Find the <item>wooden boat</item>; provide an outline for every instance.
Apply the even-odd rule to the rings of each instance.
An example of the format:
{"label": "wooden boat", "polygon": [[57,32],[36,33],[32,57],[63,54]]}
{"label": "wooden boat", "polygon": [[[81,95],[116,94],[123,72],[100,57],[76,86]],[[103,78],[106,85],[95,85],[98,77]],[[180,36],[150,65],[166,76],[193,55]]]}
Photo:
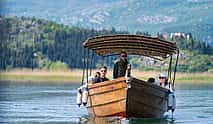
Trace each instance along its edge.
{"label": "wooden boat", "polygon": [[[168,110],[168,98],[169,90],[161,87],[152,83],[135,78],[131,77],[121,77],[116,79],[99,83],[88,85],[89,92],[88,97],[87,107],[89,114],[93,117],[106,117],[111,116],[134,117],[159,118],[163,117],[164,113]],[[156,38],[134,35],[110,35],[106,36],[101,36],[89,39],[84,43],[84,47],[92,50],[97,54],[103,56],[119,54],[121,50],[125,50],[129,54],[133,54],[147,56],[153,58],[160,59],[169,57],[172,57],[172,54],[177,53],[178,48],[177,48],[175,43],[163,40]],[[171,68],[169,69],[169,77],[171,77]],[[173,84],[174,85],[175,76],[174,75]],[[170,68],[171,64],[170,62]],[[87,73],[88,76],[88,70]]]}
{"label": "wooden boat", "polygon": [[87,105],[88,112],[89,112],[91,116],[96,117],[116,116],[129,117],[152,117],[159,118],[163,117],[164,112],[166,112],[168,108],[167,107],[168,93],[170,92],[166,89],[158,86],[135,78],[132,78],[130,82],[126,83],[126,79],[123,77],[110,81],[107,81],[99,83],[93,85],[89,85],[89,97]]}

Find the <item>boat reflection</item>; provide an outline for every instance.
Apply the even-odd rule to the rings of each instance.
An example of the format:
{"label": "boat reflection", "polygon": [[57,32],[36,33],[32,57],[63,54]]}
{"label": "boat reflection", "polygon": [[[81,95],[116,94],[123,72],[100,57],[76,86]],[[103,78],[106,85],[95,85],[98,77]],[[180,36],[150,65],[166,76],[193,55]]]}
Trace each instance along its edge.
{"label": "boat reflection", "polygon": [[128,119],[119,117],[107,117],[99,118],[101,117],[97,117],[95,118],[89,118],[88,122],[86,123],[91,124],[175,124],[175,121],[167,118],[168,119],[161,119],[145,118],[132,118]]}

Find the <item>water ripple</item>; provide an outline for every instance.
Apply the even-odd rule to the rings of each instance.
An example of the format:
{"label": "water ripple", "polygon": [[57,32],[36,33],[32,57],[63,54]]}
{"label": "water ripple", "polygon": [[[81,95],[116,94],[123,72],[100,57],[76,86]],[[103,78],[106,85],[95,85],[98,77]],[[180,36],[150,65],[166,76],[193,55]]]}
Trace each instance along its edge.
{"label": "water ripple", "polygon": [[[76,104],[76,90],[79,85],[75,85],[69,84],[70,85],[38,84],[31,84],[27,83],[23,84],[11,83],[7,84],[1,83],[0,90],[0,122],[5,123],[15,123],[19,124],[26,123],[81,123],[87,123],[91,121],[100,121],[100,119],[96,119],[92,120],[88,118],[88,114],[86,108],[82,106],[79,108]],[[213,122],[213,92],[212,88],[200,87],[198,88],[191,86],[187,89],[188,85],[183,88],[179,87],[176,91],[177,103],[177,108],[174,114],[174,121],[171,121],[171,113],[169,116],[168,120],[144,119],[129,119],[125,120],[118,118],[109,119],[105,119],[101,120],[102,122],[113,123],[136,124],[135,123],[160,124],[201,124],[199,123],[212,124]]]}

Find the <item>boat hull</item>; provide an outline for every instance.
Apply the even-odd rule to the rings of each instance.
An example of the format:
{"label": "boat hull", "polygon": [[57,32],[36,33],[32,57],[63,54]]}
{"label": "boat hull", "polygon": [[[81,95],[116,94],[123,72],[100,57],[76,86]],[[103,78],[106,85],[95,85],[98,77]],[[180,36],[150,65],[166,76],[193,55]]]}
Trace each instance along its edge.
{"label": "boat hull", "polygon": [[169,93],[167,89],[163,88],[153,84],[134,78],[133,79],[130,83],[131,88],[128,88],[127,98],[126,109],[127,117],[136,117],[155,118],[162,118],[164,114],[167,110],[167,106],[168,94]]}
{"label": "boat hull", "polygon": [[127,85],[123,79],[117,79],[117,80],[101,82],[101,83],[94,84],[90,86],[89,87],[89,96],[87,104],[87,109],[91,116],[96,117],[117,116],[115,115],[121,116],[125,116],[126,106],[127,87]]}
{"label": "boat hull", "polygon": [[91,85],[89,85],[89,94],[87,106],[88,111],[91,117],[97,117],[119,116],[126,117],[141,117],[156,118],[162,118],[165,111],[166,113],[167,109],[168,90],[160,87],[135,78],[132,78],[130,82],[126,83],[126,81],[124,77],[122,77],[111,81],[107,81]]}

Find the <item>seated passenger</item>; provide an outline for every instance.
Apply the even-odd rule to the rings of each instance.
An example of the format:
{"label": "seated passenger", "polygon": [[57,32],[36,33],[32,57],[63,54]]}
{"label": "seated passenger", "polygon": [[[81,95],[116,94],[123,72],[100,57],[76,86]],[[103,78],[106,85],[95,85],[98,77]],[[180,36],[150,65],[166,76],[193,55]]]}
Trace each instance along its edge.
{"label": "seated passenger", "polygon": [[104,66],[100,68],[100,74],[101,72],[100,77],[98,77],[94,78],[94,79],[93,83],[97,83],[106,81],[110,80],[106,77],[107,72],[107,68],[108,67]]}
{"label": "seated passenger", "polygon": [[167,77],[165,74],[160,74],[159,76],[160,86],[166,88],[170,89],[169,88],[169,85]]}
{"label": "seated passenger", "polygon": [[155,78],[151,77],[146,81],[150,83],[155,83]]}
{"label": "seated passenger", "polygon": [[94,78],[99,77],[100,77],[101,74],[99,74],[101,73],[97,71],[94,76]]}
{"label": "seated passenger", "polygon": [[166,75],[164,74],[160,74],[159,77],[160,82],[160,86],[170,90],[172,93],[173,91],[172,85],[168,82],[168,79]]}
{"label": "seated passenger", "polygon": [[98,72],[95,72],[95,74],[92,80],[92,83],[96,83],[101,82],[100,79],[100,74],[101,76],[100,72],[96,71]]}

